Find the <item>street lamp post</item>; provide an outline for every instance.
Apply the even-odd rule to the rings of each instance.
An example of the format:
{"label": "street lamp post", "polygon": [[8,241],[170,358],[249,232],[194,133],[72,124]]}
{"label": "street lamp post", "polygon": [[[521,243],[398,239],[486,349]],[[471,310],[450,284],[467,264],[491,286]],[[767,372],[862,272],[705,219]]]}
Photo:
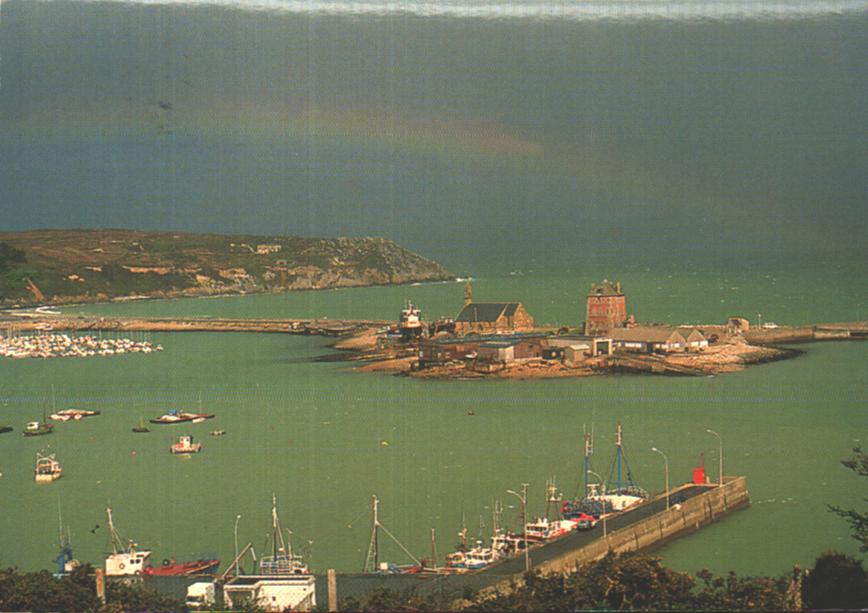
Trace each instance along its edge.
{"label": "street lamp post", "polygon": [[523,482],[522,487],[522,495],[512,490],[507,490],[507,493],[514,495],[520,499],[522,506],[522,517],[524,541],[525,572],[529,572],[530,568],[528,547],[527,534],[527,517],[526,513],[527,499],[527,492],[528,484]]}
{"label": "street lamp post", "polygon": [[239,570],[238,553],[238,523],[241,518],[241,514],[238,514],[235,519],[234,530],[235,561],[235,572],[236,578],[239,574]]}
{"label": "street lamp post", "polygon": [[669,492],[669,480],[668,459],[665,453],[664,453],[655,447],[652,447],[651,451],[658,453],[663,456],[664,460],[665,478],[666,500],[666,509],[668,512],[670,507]]}
{"label": "street lamp post", "polygon": [[706,432],[713,435],[717,437],[719,441],[719,485],[722,486],[723,484],[723,447],[722,436],[718,433],[710,429],[707,429]]}

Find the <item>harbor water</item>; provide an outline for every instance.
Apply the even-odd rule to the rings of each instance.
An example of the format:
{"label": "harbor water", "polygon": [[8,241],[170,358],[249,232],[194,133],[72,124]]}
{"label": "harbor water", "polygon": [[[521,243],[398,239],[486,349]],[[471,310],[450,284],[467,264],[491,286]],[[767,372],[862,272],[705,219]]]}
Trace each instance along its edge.
{"label": "harbor water", "polygon": [[[617,420],[624,425],[626,453],[635,479],[650,491],[662,491],[665,470],[652,445],[668,454],[672,483],[685,482],[703,453],[710,478],[717,478],[718,444],[707,428],[723,435],[726,475],[747,475],[753,506],[659,551],[668,564],[680,569],[782,574],[793,563],[807,565],[825,548],[856,552],[846,523],[827,511],[826,504],[858,507],[864,487],[840,462],[866,433],[866,345],[857,341],[805,344],[803,357],[709,378],[614,376],[545,381],[421,381],[404,377],[350,372],[348,363],[314,361],[331,352],[328,338],[274,334],[180,333],[151,335],[165,350],[159,353],[82,358],[3,360],[0,421],[17,429],[0,437],[1,509],[0,564],[28,569],[49,568],[56,553],[58,504],[78,558],[98,563],[109,545],[103,508],[110,505],[121,533],[154,552],[154,561],[215,553],[226,562],[234,553],[234,520],[240,513],[238,543],[264,547],[272,491],[296,546],[309,548],[314,570],[361,571],[369,537],[371,495],[381,499],[381,522],[419,558],[430,556],[430,528],[436,529],[440,557],[454,545],[464,515],[471,536],[490,531],[493,500],[502,499],[512,522],[518,511],[506,491],[530,482],[530,514],[544,512],[544,480],[553,477],[568,497],[580,482],[582,427],[595,429],[594,471],[608,477]],[[628,309],[644,319],[665,322],[721,322],[728,314],[761,312],[781,323],[865,318],[865,286],[832,304],[828,293],[850,274],[668,273],[625,271],[620,277],[628,294]],[[461,282],[269,295],[94,305],[63,309],[69,313],[264,316],[360,316],[390,319],[406,297],[423,306],[427,317],[455,314],[464,291]],[[474,290],[482,297],[519,299],[541,320],[575,324],[590,275],[494,275],[476,280]],[[57,408],[78,407],[102,410],[101,416],[56,425],[54,435],[22,438],[19,428],[52,408],[51,386]],[[151,425],[148,435],[130,432],[137,423],[172,409],[196,411],[218,415],[202,424]],[[47,487],[32,483],[35,452],[49,448],[64,465],[64,477]],[[186,432],[205,445],[201,454],[179,458],[168,451],[173,438]],[[383,539],[381,558],[401,564],[409,561],[395,544]],[[213,429],[226,430],[225,437],[208,436]],[[757,299],[754,287],[767,288]]]}

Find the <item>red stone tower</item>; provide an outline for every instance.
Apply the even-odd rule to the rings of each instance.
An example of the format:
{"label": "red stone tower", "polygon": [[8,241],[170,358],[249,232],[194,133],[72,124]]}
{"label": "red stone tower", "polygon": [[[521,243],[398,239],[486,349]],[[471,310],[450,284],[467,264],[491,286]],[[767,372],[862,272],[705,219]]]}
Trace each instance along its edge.
{"label": "red stone tower", "polygon": [[614,328],[624,327],[627,318],[625,297],[621,290],[620,282],[612,283],[605,279],[601,284],[594,283],[587,299],[587,306],[585,324],[585,334],[591,335],[604,334]]}

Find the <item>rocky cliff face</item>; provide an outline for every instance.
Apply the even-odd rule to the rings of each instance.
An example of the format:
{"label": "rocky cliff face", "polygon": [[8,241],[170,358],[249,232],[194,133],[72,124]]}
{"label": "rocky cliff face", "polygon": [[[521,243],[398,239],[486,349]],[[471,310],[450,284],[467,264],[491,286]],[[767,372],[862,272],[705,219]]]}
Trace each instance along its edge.
{"label": "rocky cliff face", "polygon": [[140,232],[125,230],[44,230],[18,233],[0,233],[0,306],[17,306],[98,301],[136,296],[157,297],[247,293],[392,284],[451,279],[452,275],[441,266],[382,238],[345,238],[315,239],[295,237],[237,235],[206,235]]}

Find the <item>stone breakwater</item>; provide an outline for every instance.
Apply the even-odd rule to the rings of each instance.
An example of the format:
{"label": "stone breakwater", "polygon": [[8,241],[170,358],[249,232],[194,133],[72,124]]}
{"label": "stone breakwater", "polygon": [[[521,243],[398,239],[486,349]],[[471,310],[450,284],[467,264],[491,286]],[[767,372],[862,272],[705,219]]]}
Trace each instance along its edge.
{"label": "stone breakwater", "polygon": [[0,334],[5,330],[7,334],[33,330],[64,331],[98,331],[119,332],[130,331],[153,332],[245,332],[313,334],[340,336],[363,330],[382,327],[390,322],[371,320],[303,319],[252,319],[163,317],[159,318],[139,318],[76,316],[32,316],[28,313],[0,321]]}

